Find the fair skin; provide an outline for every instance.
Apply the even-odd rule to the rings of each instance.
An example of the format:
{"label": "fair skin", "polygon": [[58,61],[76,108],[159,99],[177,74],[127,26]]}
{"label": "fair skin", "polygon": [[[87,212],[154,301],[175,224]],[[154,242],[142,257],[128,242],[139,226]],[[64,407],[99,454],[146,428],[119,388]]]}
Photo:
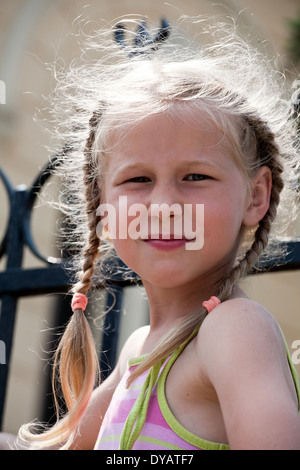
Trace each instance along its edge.
{"label": "fair skin", "polygon": [[[177,117],[172,119],[157,116],[145,120],[134,129],[129,129],[125,140],[113,147],[108,159],[105,178],[105,201],[117,206],[119,195],[128,196],[128,205],[141,202],[149,207],[155,203],[205,204],[204,246],[200,251],[186,250],[184,244],[172,245],[172,241],[160,242],[142,239],[130,239],[114,240],[116,250],[125,263],[141,276],[148,296],[150,308],[150,325],[137,330],[126,342],[115,369],[106,381],[95,390],[87,411],[82,420],[74,448],[93,449],[100,427],[115,388],[126,370],[128,358],[151,352],[158,340],[186,315],[198,308],[200,304],[214,294],[214,285],[232,264],[243,228],[255,226],[268,210],[271,185],[270,169],[262,167],[251,180],[250,189],[220,134],[208,121],[190,126]],[[274,319],[264,308],[248,299],[237,286],[230,299],[217,307],[206,317],[197,335],[187,346],[172,367],[166,380],[166,396],[170,409],[181,424],[198,436],[209,441],[229,444],[231,449],[300,449],[300,422],[296,392],[287,361],[285,345],[280,331]]]}

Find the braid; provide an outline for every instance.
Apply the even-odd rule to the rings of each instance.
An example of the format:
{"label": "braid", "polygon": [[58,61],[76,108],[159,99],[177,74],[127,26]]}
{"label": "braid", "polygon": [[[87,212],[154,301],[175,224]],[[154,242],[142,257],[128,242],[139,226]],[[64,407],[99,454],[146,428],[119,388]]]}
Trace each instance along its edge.
{"label": "braid", "polygon": [[83,252],[83,261],[82,270],[79,274],[80,280],[74,287],[72,291],[87,294],[91,284],[91,280],[94,270],[94,264],[98,255],[98,250],[100,242],[96,229],[99,218],[96,211],[100,203],[101,196],[100,191],[95,174],[95,169],[92,157],[92,151],[95,139],[96,130],[102,115],[99,111],[95,111],[90,121],[90,132],[84,152],[85,156],[84,173],[85,194],[87,222],[89,237]]}
{"label": "braid", "polygon": [[[96,369],[98,368],[98,360],[91,330],[88,322],[82,309],[78,308],[73,314],[65,332],[68,342],[66,343],[63,336],[62,342],[66,351],[59,346],[58,352],[60,352],[60,381],[62,385],[62,389],[69,411],[75,402],[82,396],[86,405],[92,392],[95,382]],[[73,288],[73,292],[87,294],[91,284],[91,280],[94,269],[94,264],[97,257],[100,240],[96,232],[98,217],[95,213],[100,202],[100,190],[97,184],[97,180],[94,176],[94,167],[92,157],[92,151],[95,139],[96,130],[100,117],[99,113],[95,112],[90,120],[90,131],[84,151],[85,158],[84,171],[84,178],[87,222],[88,228],[88,238],[83,253],[83,260],[82,269],[79,275],[79,280]]]}
{"label": "braid", "polygon": [[[59,381],[62,393],[69,412],[65,420],[58,421],[57,426],[61,433],[65,432],[67,441],[66,447],[68,447],[68,439],[72,442],[73,435],[88,404],[95,385],[95,381],[99,367],[93,336],[88,322],[82,309],[78,308],[74,312],[62,337],[55,355],[52,384],[55,391],[55,371],[59,370]],[[100,241],[96,233],[97,221],[96,211],[100,200],[100,191],[94,173],[94,167],[92,159],[92,152],[96,130],[100,117],[99,113],[95,113],[90,121],[90,133],[84,151],[85,158],[84,177],[87,221],[89,234],[83,253],[83,260],[82,269],[79,275],[79,280],[73,288],[73,292],[87,294],[91,284],[91,278],[94,271],[94,264],[97,257]],[[54,391],[54,397],[59,420],[59,408]],[[48,434],[51,435],[51,429]]]}
{"label": "braid", "polygon": [[251,246],[237,264],[223,281],[219,292],[218,297],[223,301],[229,298],[234,287],[244,275],[248,273],[250,269],[254,266],[260,256],[268,245],[270,231],[277,212],[277,208],[280,200],[280,194],[283,188],[283,181],[282,177],[283,167],[279,160],[279,150],[275,142],[275,137],[267,125],[259,119],[254,119],[248,116],[244,116],[244,121],[254,136],[256,143],[256,168],[265,165],[270,168],[272,175],[272,186],[269,207],[265,216],[260,220],[254,236],[254,240]]}
{"label": "braid", "polygon": [[[20,430],[19,435],[23,441],[35,441],[36,446],[47,447],[64,442],[62,449],[68,449],[74,440],[79,423],[89,403],[99,369],[98,359],[91,329],[82,309],[77,307],[72,315],[58,346],[54,357],[52,383],[53,393],[57,416],[57,422],[53,427],[38,435],[35,430],[31,432],[31,426],[24,425]],[[100,200],[100,192],[95,175],[95,170],[92,158],[92,152],[94,144],[96,131],[101,116],[99,112],[95,112],[90,120],[90,130],[84,151],[85,160],[84,171],[84,177],[87,219],[89,235],[83,253],[83,260],[82,269],[79,275],[79,281],[73,286],[73,292],[87,294],[91,284],[91,279],[94,269],[94,264],[97,257],[100,242],[96,233],[97,221],[96,211]],[[58,400],[57,382],[56,376],[68,411],[65,417],[61,418]]]}

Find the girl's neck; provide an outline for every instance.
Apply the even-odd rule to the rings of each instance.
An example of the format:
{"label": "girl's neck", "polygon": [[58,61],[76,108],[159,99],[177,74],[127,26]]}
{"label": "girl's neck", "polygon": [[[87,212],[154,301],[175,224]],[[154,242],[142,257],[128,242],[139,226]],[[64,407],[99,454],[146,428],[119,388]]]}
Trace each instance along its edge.
{"label": "girl's neck", "polygon": [[[192,289],[185,289],[182,291],[178,289],[169,289],[169,290],[153,288],[153,286],[148,286],[146,282],[145,288],[148,295],[150,310],[150,327],[144,340],[139,354],[147,354],[151,352],[162,337],[166,334],[181,320],[186,316],[194,312],[201,307],[203,301],[208,299],[210,296],[215,294],[215,291],[210,290],[210,294],[206,289],[205,293],[199,286],[196,297],[194,294],[195,290],[195,286],[190,286]],[[230,298],[247,298],[244,292],[237,286],[235,286]]]}
{"label": "girl's neck", "polygon": [[[163,335],[165,333],[183,318],[199,309],[201,306],[203,301],[208,300],[211,296],[216,294],[215,288],[207,286],[204,290],[203,286],[195,286],[191,284],[181,289],[166,289],[155,286],[150,286],[144,283],[150,306],[150,332],[156,332],[161,331]],[[247,297],[239,286],[235,286],[231,295],[230,298]]]}
{"label": "girl's neck", "polygon": [[152,331],[164,329],[167,331],[187,315],[200,308],[203,301],[206,300],[216,292],[213,289],[208,287],[205,289],[200,285],[195,286],[193,282],[188,285],[174,288],[162,288],[158,286],[149,285],[144,281],[144,286],[147,294],[150,308],[150,326]]}

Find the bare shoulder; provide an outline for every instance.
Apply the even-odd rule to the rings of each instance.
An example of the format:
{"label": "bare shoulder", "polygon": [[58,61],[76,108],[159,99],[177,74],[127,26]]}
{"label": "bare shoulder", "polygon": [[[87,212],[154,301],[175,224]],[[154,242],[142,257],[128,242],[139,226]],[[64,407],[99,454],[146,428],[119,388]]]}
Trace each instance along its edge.
{"label": "bare shoulder", "polygon": [[216,318],[218,322],[222,320],[222,316],[225,321],[225,315],[227,321],[234,321],[243,322],[247,319],[251,321],[256,320],[261,321],[267,324],[275,326],[276,322],[271,314],[265,307],[258,303],[250,299],[246,298],[235,298],[223,302],[219,305],[207,316],[206,320],[212,321]]}
{"label": "bare shoulder", "polygon": [[234,299],[225,302],[214,309],[206,318],[201,327],[196,341],[197,353],[201,375],[210,388],[216,392],[220,405],[228,438],[231,448],[265,449],[286,448],[298,449],[300,440],[300,424],[297,395],[287,359],[287,351],[282,333],[276,321],[266,309],[255,302],[245,299]]}
{"label": "bare shoulder", "polygon": [[203,364],[206,364],[209,369],[208,374],[212,373],[211,367],[213,366],[212,362],[219,363],[226,373],[228,361],[237,368],[250,367],[252,363],[254,369],[258,369],[259,365],[263,367],[268,367],[270,362],[274,365],[286,367],[287,363],[286,359],[287,357],[286,348],[282,332],[276,321],[269,311],[255,301],[240,298],[226,301],[217,307],[207,316],[200,329],[197,340],[199,349],[198,351],[203,359]]}
{"label": "bare shoulder", "polygon": [[[199,334],[199,345],[205,347],[209,344],[215,344],[217,341],[222,343],[223,348],[225,343],[230,340],[229,347],[234,346],[237,350],[251,342],[252,348],[256,344],[263,343],[260,345],[270,346],[279,347],[280,351],[285,353],[285,346],[282,333],[276,321],[269,311],[261,305],[254,301],[244,298],[239,298],[226,301],[217,307],[207,316],[200,329]],[[213,342],[210,340],[214,338]]]}

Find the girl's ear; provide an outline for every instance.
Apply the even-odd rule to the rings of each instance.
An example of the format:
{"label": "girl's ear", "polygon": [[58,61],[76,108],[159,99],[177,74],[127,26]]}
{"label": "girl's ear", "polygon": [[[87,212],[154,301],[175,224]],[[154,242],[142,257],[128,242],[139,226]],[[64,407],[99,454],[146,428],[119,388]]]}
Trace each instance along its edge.
{"label": "girl's ear", "polygon": [[245,226],[250,227],[255,226],[259,221],[263,219],[269,208],[271,191],[272,187],[272,174],[270,168],[263,166],[259,170],[256,174],[251,180],[250,185],[250,194],[248,207],[246,209],[244,219],[243,221]]}

